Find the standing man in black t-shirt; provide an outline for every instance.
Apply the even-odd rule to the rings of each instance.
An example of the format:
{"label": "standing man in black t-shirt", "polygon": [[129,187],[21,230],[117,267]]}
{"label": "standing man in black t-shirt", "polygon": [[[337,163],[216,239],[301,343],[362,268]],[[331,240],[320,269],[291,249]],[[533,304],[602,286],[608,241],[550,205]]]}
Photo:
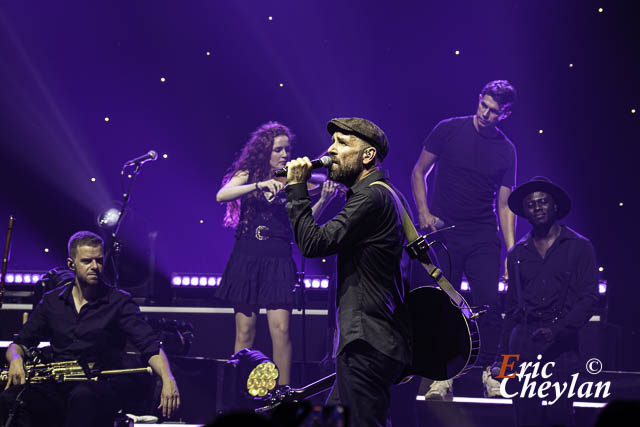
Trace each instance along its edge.
{"label": "standing man in black t-shirt", "polygon": [[[480,93],[476,113],[471,116],[449,118],[438,123],[425,140],[421,154],[412,171],[412,188],[419,215],[420,228],[435,231],[443,227],[455,225],[454,229],[443,231],[438,240],[444,240],[451,256],[451,266],[444,262],[442,267],[451,282],[459,288],[464,273],[468,280],[472,293],[473,306],[489,305],[490,310],[479,318],[482,342],[478,363],[489,364],[495,354],[501,321],[500,313],[496,310],[498,281],[500,272],[500,254],[501,246],[496,219],[496,210],[507,251],[514,247],[515,217],[508,207],[508,198],[515,183],[516,169],[516,153],[514,145],[496,125],[510,115],[516,94],[514,87],[507,80],[498,80],[487,83]],[[425,397],[441,399],[451,395],[451,381],[435,381]],[[499,383],[491,378],[487,369],[483,375],[486,396],[499,396]],[[426,177],[431,171],[436,164],[433,195],[429,208],[427,202]]]}

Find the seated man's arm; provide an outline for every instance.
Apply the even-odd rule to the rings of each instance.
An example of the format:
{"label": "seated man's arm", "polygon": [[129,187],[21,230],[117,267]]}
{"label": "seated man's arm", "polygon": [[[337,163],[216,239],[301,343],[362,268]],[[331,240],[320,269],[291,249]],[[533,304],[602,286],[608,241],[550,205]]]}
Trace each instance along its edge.
{"label": "seated man's arm", "polygon": [[161,402],[158,408],[162,409],[163,416],[167,418],[180,406],[180,400],[178,388],[174,377],[170,369],[169,363],[166,355],[162,349],[160,349],[158,354],[153,355],[149,360],[148,363],[156,374],[160,376],[162,380]]}
{"label": "seated man's arm", "polygon": [[6,391],[11,385],[20,385],[25,384],[25,374],[23,358],[24,358],[24,351],[20,346],[14,343],[11,343],[6,352],[6,358],[9,364],[8,379],[5,388]]}
{"label": "seated man's arm", "polygon": [[10,344],[5,354],[6,359],[9,364],[8,379],[5,388],[6,389],[13,385],[20,385],[25,384],[26,377],[24,367],[24,359],[25,353],[24,348],[35,347],[45,338],[49,336],[49,330],[46,312],[46,303],[43,298],[35,308],[20,332],[14,338],[14,342]]}
{"label": "seated man's arm", "polygon": [[581,244],[578,249],[576,259],[576,264],[571,267],[575,270],[576,279],[566,286],[574,286],[574,292],[576,300],[572,302],[570,311],[551,328],[554,337],[561,338],[571,333],[575,333],[586,324],[594,313],[598,299],[598,276],[594,251],[591,243],[586,241]]}
{"label": "seated man's arm", "polygon": [[160,345],[157,335],[148,323],[143,320],[138,306],[129,298],[123,305],[120,318],[120,325],[122,329],[141,353],[143,361],[146,361],[156,374],[160,376],[163,385],[162,390],[160,407],[164,417],[170,417],[175,409],[180,405],[178,389],[174,378],[171,371],[167,357]]}

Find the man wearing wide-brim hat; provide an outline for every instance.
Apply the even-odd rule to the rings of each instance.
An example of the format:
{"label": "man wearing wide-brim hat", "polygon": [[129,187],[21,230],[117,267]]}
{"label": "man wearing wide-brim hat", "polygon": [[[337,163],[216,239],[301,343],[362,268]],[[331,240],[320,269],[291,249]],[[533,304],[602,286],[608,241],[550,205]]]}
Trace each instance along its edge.
{"label": "man wearing wide-brim hat", "polygon": [[[557,381],[561,384],[579,371],[578,346],[578,332],[593,314],[598,295],[598,284],[595,258],[593,248],[589,240],[557,221],[569,215],[572,201],[564,190],[544,177],[537,176],[514,190],[508,200],[509,207],[516,215],[526,218],[532,226],[531,231],[520,240],[508,254],[508,266],[510,273],[505,311],[506,317],[496,364],[501,367],[504,357],[500,354],[519,354],[518,366],[524,362],[540,362],[540,366],[551,361],[556,362],[547,374],[552,374],[550,378],[531,378],[530,381]],[[514,398],[519,425],[549,425],[554,424],[571,425],[571,401],[565,398],[559,400],[552,405],[542,406],[538,399],[518,398],[524,384],[516,378],[511,380],[509,396]],[[552,401],[556,398],[553,392],[545,400]]]}

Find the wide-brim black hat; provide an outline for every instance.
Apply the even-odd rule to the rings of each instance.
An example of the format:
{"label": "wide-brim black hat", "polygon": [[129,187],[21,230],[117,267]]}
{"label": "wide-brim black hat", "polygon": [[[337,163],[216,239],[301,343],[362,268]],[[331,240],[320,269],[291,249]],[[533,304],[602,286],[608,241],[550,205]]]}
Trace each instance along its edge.
{"label": "wide-brim black hat", "polygon": [[509,207],[516,215],[524,217],[523,200],[532,193],[538,191],[550,194],[553,198],[558,208],[556,215],[558,220],[567,216],[571,208],[571,201],[567,193],[560,187],[552,183],[548,178],[541,176],[536,176],[526,183],[515,188],[509,197],[508,202]]}

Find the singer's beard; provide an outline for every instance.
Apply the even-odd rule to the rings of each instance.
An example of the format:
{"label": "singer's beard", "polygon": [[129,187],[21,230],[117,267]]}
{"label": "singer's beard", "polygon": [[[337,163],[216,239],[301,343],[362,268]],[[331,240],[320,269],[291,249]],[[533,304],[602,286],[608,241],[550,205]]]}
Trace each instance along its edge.
{"label": "singer's beard", "polygon": [[334,163],[330,169],[328,176],[330,180],[340,183],[350,188],[355,182],[362,170],[363,152],[360,152],[355,160],[348,163]]}

